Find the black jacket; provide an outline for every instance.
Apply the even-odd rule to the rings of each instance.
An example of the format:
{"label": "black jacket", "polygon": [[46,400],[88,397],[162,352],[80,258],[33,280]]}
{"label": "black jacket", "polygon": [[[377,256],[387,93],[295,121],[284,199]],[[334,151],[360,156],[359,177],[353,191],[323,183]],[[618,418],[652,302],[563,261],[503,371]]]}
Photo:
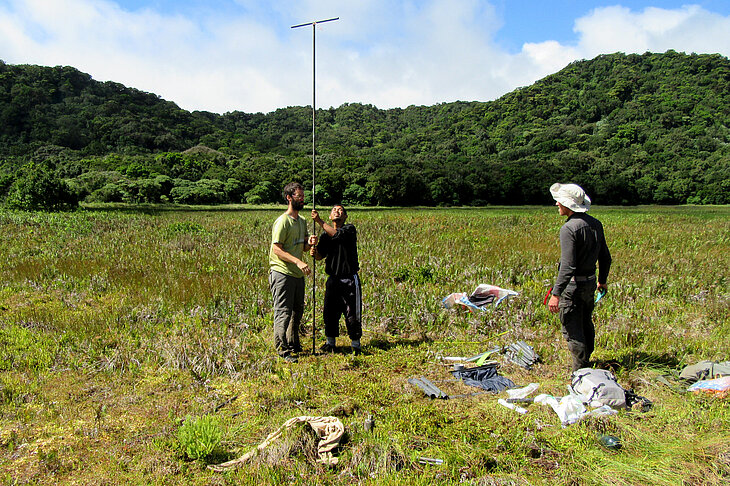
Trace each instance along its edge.
{"label": "black jacket", "polygon": [[325,258],[325,271],[328,275],[340,277],[345,277],[355,275],[359,270],[359,265],[357,247],[357,233],[353,224],[346,224],[336,230],[335,236],[330,236],[326,233],[321,234],[317,246],[317,250],[320,255]]}

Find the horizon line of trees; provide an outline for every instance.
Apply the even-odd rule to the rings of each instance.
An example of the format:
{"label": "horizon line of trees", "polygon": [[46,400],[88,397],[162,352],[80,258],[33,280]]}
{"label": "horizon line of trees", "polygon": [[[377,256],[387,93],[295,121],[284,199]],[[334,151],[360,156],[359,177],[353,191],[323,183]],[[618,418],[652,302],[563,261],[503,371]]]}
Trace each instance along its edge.
{"label": "horizon line of trees", "polygon": [[[613,54],[576,62],[526,88],[520,88],[493,102],[460,102],[385,110],[356,103],[318,111],[317,202],[385,206],[432,205],[549,204],[548,186],[555,181],[574,182],[583,186],[597,204],[730,204],[730,61],[721,55],[688,55],[669,51],[663,54],[624,55]],[[0,61],[0,196],[10,208],[72,207],[80,201],[102,202],[205,204],[281,202],[280,187],[295,179],[311,187],[311,107],[291,107],[266,114],[188,112],[156,96],[112,83],[100,83],[70,67],[9,66]]]}

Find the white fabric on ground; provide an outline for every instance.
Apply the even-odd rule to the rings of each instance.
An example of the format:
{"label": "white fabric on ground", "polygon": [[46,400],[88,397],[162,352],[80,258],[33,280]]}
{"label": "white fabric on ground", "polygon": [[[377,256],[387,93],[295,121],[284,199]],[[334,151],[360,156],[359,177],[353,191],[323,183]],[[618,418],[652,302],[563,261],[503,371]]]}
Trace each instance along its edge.
{"label": "white fabric on ground", "polygon": [[260,451],[268,446],[279,438],[284,430],[290,428],[299,423],[308,423],[320,438],[318,445],[319,462],[330,465],[337,464],[338,458],[332,455],[332,451],[339,443],[344,431],[344,427],[342,423],[338,418],[330,416],[319,417],[307,416],[298,416],[287,420],[284,424],[271,434],[260,444],[253,450],[248,452],[239,458],[221,464],[208,466],[209,469],[219,472],[232,468],[245,463]]}

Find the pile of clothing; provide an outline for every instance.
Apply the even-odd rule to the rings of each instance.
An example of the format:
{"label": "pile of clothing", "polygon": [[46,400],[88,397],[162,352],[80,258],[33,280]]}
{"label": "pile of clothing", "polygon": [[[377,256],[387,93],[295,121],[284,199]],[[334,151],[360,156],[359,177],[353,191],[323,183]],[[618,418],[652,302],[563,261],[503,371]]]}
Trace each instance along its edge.
{"label": "pile of clothing", "polygon": [[472,311],[478,310],[482,311],[486,310],[488,306],[492,305],[497,306],[506,299],[519,295],[517,292],[492,285],[486,284],[479,284],[470,296],[463,292],[453,293],[444,298],[442,301],[443,306],[448,309],[452,308],[457,305],[461,305]]}

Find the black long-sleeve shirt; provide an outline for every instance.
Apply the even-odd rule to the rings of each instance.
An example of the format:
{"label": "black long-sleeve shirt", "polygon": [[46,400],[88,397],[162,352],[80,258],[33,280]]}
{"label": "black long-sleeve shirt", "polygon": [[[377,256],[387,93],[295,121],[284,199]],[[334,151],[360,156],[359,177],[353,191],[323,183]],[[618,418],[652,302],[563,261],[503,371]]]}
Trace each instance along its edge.
{"label": "black long-sleeve shirt", "polygon": [[317,246],[317,250],[320,255],[325,258],[325,272],[329,275],[341,277],[347,277],[356,274],[359,270],[359,265],[357,247],[357,233],[353,224],[346,224],[337,229],[334,236],[329,236],[326,232],[321,235]]}
{"label": "black long-sleeve shirt", "polygon": [[576,212],[570,216],[560,231],[561,256],[559,272],[552,291],[553,295],[560,296],[573,277],[586,277],[594,275],[596,271],[596,262],[599,265],[598,283],[606,283],[612,260],[605,238],[602,224],[595,218],[585,213]]}

